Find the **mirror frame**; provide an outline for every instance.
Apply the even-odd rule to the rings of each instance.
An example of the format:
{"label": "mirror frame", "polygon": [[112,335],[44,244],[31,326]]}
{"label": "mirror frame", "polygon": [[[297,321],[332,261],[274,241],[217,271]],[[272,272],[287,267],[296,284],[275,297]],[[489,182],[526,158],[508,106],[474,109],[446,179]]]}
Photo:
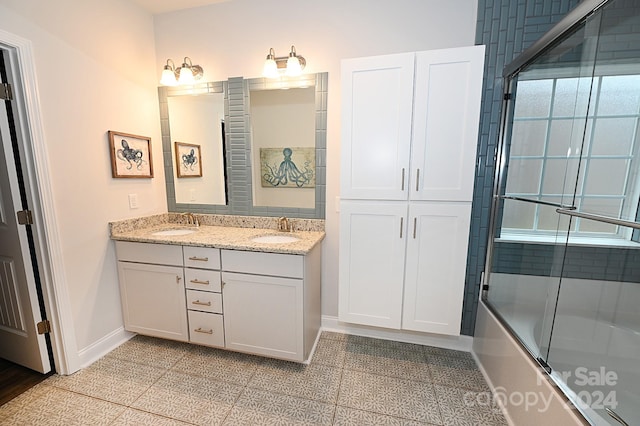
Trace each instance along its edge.
{"label": "mirror frame", "polygon": [[[328,72],[312,74],[305,74],[299,78],[283,80],[274,80],[263,78],[244,79],[243,77],[236,77],[224,82],[213,82],[183,87],[169,87],[163,86],[158,88],[168,212],[190,211],[195,213],[251,216],[290,217],[295,218],[324,219],[326,202],[326,153]],[[253,202],[250,105],[250,90],[272,90],[292,87],[315,86],[315,115],[316,183],[314,208],[297,208],[254,206]],[[225,112],[225,145],[227,189],[228,205],[212,205],[176,203],[175,190],[173,178],[175,172],[172,163],[172,151],[169,125],[168,96],[174,96],[213,93],[224,92]]]}

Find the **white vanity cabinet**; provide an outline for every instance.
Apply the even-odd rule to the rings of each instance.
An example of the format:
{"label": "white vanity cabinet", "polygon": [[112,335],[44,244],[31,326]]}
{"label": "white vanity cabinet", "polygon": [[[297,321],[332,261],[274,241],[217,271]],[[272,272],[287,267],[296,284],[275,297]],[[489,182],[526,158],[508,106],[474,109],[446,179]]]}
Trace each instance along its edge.
{"label": "white vanity cabinet", "polygon": [[258,252],[199,247],[116,241],[116,247],[125,329],[143,334],[300,362],[308,360],[319,334],[321,322],[320,302],[320,245],[316,245],[306,255]]}
{"label": "white vanity cabinet", "polygon": [[118,261],[118,272],[124,320],[126,330],[146,335],[181,341],[189,341],[185,300],[185,294],[182,246],[148,244],[117,241],[116,246]]}
{"label": "white vanity cabinet", "polygon": [[320,328],[320,251],[317,245],[311,252],[304,256],[296,255],[226,250],[222,250],[222,271],[226,348],[234,350],[300,362],[307,360],[315,342]]}
{"label": "white vanity cabinet", "polygon": [[346,322],[397,329],[457,335],[460,331],[475,164],[484,56],[484,46],[468,47],[342,60],[342,153],[340,219],[339,298],[339,319]]}

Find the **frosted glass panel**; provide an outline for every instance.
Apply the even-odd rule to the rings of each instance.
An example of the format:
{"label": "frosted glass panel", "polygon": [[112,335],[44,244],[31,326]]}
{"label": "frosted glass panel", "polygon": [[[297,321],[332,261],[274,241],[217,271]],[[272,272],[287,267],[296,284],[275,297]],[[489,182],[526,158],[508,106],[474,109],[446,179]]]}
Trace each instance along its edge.
{"label": "frosted glass panel", "polygon": [[[555,91],[555,97],[553,105],[553,117],[564,117],[585,116],[589,105],[592,79],[590,78],[566,78],[557,80]],[[594,82],[594,89],[597,89],[597,79]]]}
{"label": "frosted glass panel", "polygon": [[502,223],[503,228],[520,229],[531,229],[534,224],[536,205],[529,203],[517,202],[506,200],[505,205],[504,214]]}
{"label": "frosted glass panel", "polygon": [[[619,218],[621,206],[621,199],[593,198],[584,198],[580,207],[581,212],[582,211],[599,214],[610,217]],[[615,233],[618,226],[591,220],[580,219],[580,232],[598,232]]]}
{"label": "frosted glass panel", "polygon": [[630,155],[635,136],[637,119],[635,118],[604,118],[596,120],[593,140],[592,155]]}
{"label": "frosted glass panel", "polygon": [[608,76],[603,78],[601,91],[598,106],[598,115],[637,114],[640,103],[640,76],[635,75],[629,76]]}
{"label": "frosted glass panel", "polygon": [[540,160],[523,160],[513,159],[509,166],[506,193],[533,194],[537,194],[539,190],[539,185],[541,173],[542,161]]}
{"label": "frosted glass panel", "polygon": [[613,159],[590,159],[588,166],[585,189],[585,195],[591,195],[595,194],[604,195],[623,195],[624,193],[628,162],[627,160]]}
{"label": "frosted glass panel", "polygon": [[511,141],[512,141],[511,156],[538,156],[543,155],[547,129],[547,120],[542,121],[538,120],[532,121],[528,120],[526,121],[517,121],[513,123],[513,127]]}
{"label": "frosted glass panel", "polygon": [[568,119],[552,120],[549,138],[549,142],[547,150],[547,155],[552,156],[565,156],[570,155],[575,156],[579,156],[581,152],[588,150],[588,142],[583,146],[583,135],[586,130],[586,141],[590,140],[589,136],[591,132],[591,120],[577,119],[579,120]]}
{"label": "frosted glass panel", "polygon": [[533,80],[531,81],[520,81],[518,85],[517,95],[515,109],[515,118],[530,117],[548,117],[551,103],[551,97],[553,85],[553,80]]}

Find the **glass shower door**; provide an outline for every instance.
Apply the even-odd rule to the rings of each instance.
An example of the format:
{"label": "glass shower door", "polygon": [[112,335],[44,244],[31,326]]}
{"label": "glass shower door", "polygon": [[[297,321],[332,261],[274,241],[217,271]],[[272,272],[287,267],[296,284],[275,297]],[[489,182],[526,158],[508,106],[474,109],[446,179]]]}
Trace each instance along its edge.
{"label": "glass shower door", "polygon": [[491,307],[508,325],[513,333],[542,365],[546,366],[557,296],[561,285],[561,274],[568,235],[573,225],[571,218],[557,214],[556,209],[574,209],[575,189],[579,182],[585,135],[590,129],[589,111],[594,82],[593,75],[597,40],[592,36],[595,23],[591,21],[575,29],[569,36],[508,79],[508,99],[500,162],[501,172],[498,183],[493,234],[494,238],[487,266],[490,272],[488,279],[489,289],[486,297]]}
{"label": "glass shower door", "polygon": [[618,424],[617,418],[629,424],[640,424],[640,247],[638,211],[640,188],[640,5],[636,2],[617,0],[608,2],[594,17],[599,23],[591,105],[587,119],[579,177],[575,192],[575,210],[559,212],[571,221],[570,233],[564,257],[559,290],[547,360],[560,384],[565,386],[567,393],[594,425]]}

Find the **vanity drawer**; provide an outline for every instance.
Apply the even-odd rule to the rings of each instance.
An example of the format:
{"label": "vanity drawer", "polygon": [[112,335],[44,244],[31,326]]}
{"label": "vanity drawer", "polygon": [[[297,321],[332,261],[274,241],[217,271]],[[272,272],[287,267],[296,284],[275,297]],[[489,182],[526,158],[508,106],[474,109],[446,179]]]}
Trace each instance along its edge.
{"label": "vanity drawer", "polygon": [[222,297],[221,293],[216,293],[194,290],[187,290],[186,294],[187,304],[187,309],[192,310],[203,311],[213,313],[222,313]]}
{"label": "vanity drawer", "polygon": [[184,266],[189,267],[205,269],[220,269],[220,250],[215,248],[183,246],[184,258]]}
{"label": "vanity drawer", "polygon": [[185,268],[185,284],[187,289],[191,289],[221,293],[221,275],[220,271],[205,270],[190,268]]}
{"label": "vanity drawer", "polygon": [[223,316],[219,314],[209,313],[194,311],[188,311],[189,328],[190,342],[208,346],[221,347],[225,347],[224,339]]}
{"label": "vanity drawer", "polygon": [[183,260],[182,247],[175,245],[160,244],[118,241],[115,242],[117,259],[121,261],[177,266],[183,266]]}
{"label": "vanity drawer", "polygon": [[226,250],[222,250],[222,268],[224,271],[285,277],[298,278],[303,278],[304,274],[304,256],[287,254]]}

